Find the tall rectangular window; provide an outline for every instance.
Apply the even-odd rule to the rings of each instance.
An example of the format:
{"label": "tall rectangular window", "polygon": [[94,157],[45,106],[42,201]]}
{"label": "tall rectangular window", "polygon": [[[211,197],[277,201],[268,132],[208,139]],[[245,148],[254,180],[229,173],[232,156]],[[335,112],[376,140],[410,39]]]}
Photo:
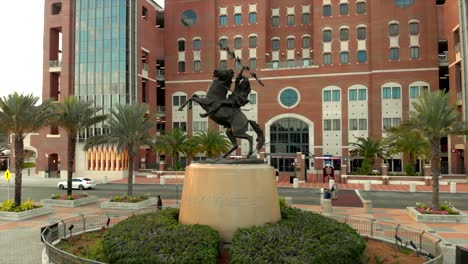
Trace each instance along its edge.
{"label": "tall rectangular window", "polygon": [[250,58],[249,61],[249,67],[252,71],[253,70],[257,68],[256,65],[256,58]]}
{"label": "tall rectangular window", "polygon": [[367,119],[359,119],[359,130],[367,130]]}
{"label": "tall rectangular window", "polygon": [[366,62],[367,60],[367,52],[365,51],[359,51],[357,52],[358,62]]}
{"label": "tall rectangular window", "polygon": [[185,62],[183,61],[179,61],[178,64],[178,72],[185,72]]}
{"label": "tall rectangular window", "polygon": [[347,3],[344,3],[340,4],[340,15],[348,15],[348,5]]}
{"label": "tall rectangular window", "polygon": [[302,47],[303,49],[307,49],[310,48],[310,37],[306,36],[302,38]]}
{"label": "tall rectangular window", "polygon": [[350,89],[349,92],[349,101],[356,101],[357,99],[357,90],[355,89]]}
{"label": "tall rectangular window", "polygon": [[419,57],[419,47],[411,47],[410,50],[410,58],[413,59],[418,59]]}
{"label": "tall rectangular window", "polygon": [[186,99],[187,99],[185,95],[181,95],[179,96],[173,96],[173,106],[179,106],[183,105],[186,101]]}
{"label": "tall rectangular window", "polygon": [[249,14],[249,24],[255,24],[257,21],[257,14],[256,12],[252,12],[250,13]]}
{"label": "tall rectangular window", "polygon": [[323,42],[331,42],[332,34],[331,30],[327,29],[328,30],[323,30]]}
{"label": "tall rectangular window", "polygon": [[349,130],[356,131],[354,130],[358,130],[358,120],[356,119],[349,119]]}
{"label": "tall rectangular window", "polygon": [[201,49],[201,41],[200,39],[197,39],[193,40],[193,48],[196,52],[197,51]]}
{"label": "tall rectangular window", "polygon": [[339,119],[333,119],[333,130],[337,131],[341,130],[341,120]]}
{"label": "tall rectangular window", "polygon": [[323,5],[323,15],[324,17],[329,16],[331,16],[332,12],[331,7],[331,5]]}
{"label": "tall rectangular window", "polygon": [[410,98],[413,99],[419,97],[419,86],[410,86]]}
{"label": "tall rectangular window", "polygon": [[330,102],[331,100],[331,90],[325,90],[327,91],[323,91],[323,101],[326,102]]}
{"label": "tall rectangular window", "polygon": [[323,125],[323,129],[326,131],[331,131],[332,129],[332,120],[330,119],[324,119],[323,122],[324,122]]}
{"label": "tall rectangular window", "polygon": [[401,91],[400,87],[392,87],[392,99],[400,99],[401,97]]}
{"label": "tall rectangular window", "polygon": [[273,39],[272,42],[272,50],[274,51],[278,51],[280,48],[280,40],[278,39]]}
{"label": "tall rectangular window", "polygon": [[273,16],[272,19],[272,27],[279,27],[280,21],[279,16]]}
{"label": "tall rectangular window", "polygon": [[410,36],[411,35],[418,35],[419,33],[419,23],[417,22],[411,22],[409,25]]}
{"label": "tall rectangular window", "polygon": [[294,14],[289,14],[291,15],[287,15],[287,24],[288,26],[292,26],[295,25],[295,18]]}
{"label": "tall rectangular window", "polygon": [[288,38],[287,41],[287,49],[290,50],[294,49],[295,47],[295,39],[293,38]]}
{"label": "tall rectangular window", "polygon": [[345,28],[341,28],[343,29],[340,29],[340,40],[343,41],[348,41],[349,39],[349,29]]}
{"label": "tall rectangular window", "polygon": [[219,64],[220,69],[227,69],[227,61],[225,60],[221,60]]}
{"label": "tall rectangular window", "polygon": [[310,23],[310,13],[303,13],[302,16],[302,24],[305,25],[309,25]]}
{"label": "tall rectangular window", "polygon": [[383,118],[383,128],[384,130],[388,129],[392,127],[392,119],[390,118]]}
{"label": "tall rectangular window", "polygon": [[332,101],[336,101],[334,102],[340,101],[340,90],[332,90]]}
{"label": "tall rectangular window", "polygon": [[344,64],[348,64],[349,62],[349,52],[341,52],[340,55],[340,63]]}
{"label": "tall rectangular window", "polygon": [[367,90],[365,89],[359,89],[358,92],[358,100],[363,101],[367,100]]}
{"label": "tall rectangular window", "polygon": [[249,39],[249,48],[256,48],[257,46],[257,37],[255,36],[250,36]]}
{"label": "tall rectangular window", "polygon": [[181,52],[181,51],[185,51],[185,40],[179,40],[178,43],[178,51]]}
{"label": "tall rectangular window", "polygon": [[182,131],[186,131],[187,130],[186,127],[186,122],[173,122],[173,128],[178,129]]}
{"label": "tall rectangular window", "polygon": [[235,14],[234,17],[234,24],[237,25],[241,25],[242,23],[242,15],[240,14]]}
{"label": "tall rectangular window", "polygon": [[357,29],[357,39],[360,40],[366,40],[367,36],[366,27],[360,27],[358,28]]}
{"label": "tall rectangular window", "polygon": [[242,45],[242,38],[238,37],[234,39],[234,49],[241,49]]}
{"label": "tall rectangular window", "polygon": [[384,87],[382,93],[382,98],[385,99],[391,99],[391,87]]}
{"label": "tall rectangular window", "polygon": [[331,53],[324,53],[323,56],[323,64],[326,65],[330,65],[332,62]]}
{"label": "tall rectangular window", "polygon": [[399,48],[390,48],[390,59],[393,60],[398,60],[399,58]]}
{"label": "tall rectangular window", "polygon": [[304,58],[303,60],[302,58],[303,66],[310,66],[311,64],[311,59],[307,58]]}
{"label": "tall rectangular window", "polygon": [[201,70],[201,62],[199,60],[195,60],[193,63],[194,72],[200,72]]}
{"label": "tall rectangular window", "polygon": [[366,13],[366,2],[357,2],[357,14],[362,14]]}
{"label": "tall rectangular window", "polygon": [[224,48],[228,47],[227,46],[227,39],[226,38],[222,38],[221,40],[220,38],[219,44]]}
{"label": "tall rectangular window", "polygon": [[142,18],[146,20],[148,19],[148,9],[146,7],[142,7]]}
{"label": "tall rectangular window", "polygon": [[227,26],[227,15],[220,15],[219,18],[219,25],[222,26]]}
{"label": "tall rectangular window", "polygon": [[397,23],[393,23],[389,24],[389,35],[392,36],[398,36],[399,34],[399,24]]}

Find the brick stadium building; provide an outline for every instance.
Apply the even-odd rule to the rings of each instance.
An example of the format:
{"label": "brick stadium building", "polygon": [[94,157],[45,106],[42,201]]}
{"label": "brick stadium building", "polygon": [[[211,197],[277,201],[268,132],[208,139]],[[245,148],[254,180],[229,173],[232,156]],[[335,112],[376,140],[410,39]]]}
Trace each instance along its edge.
{"label": "brick stadium building", "polygon": [[[84,100],[93,100],[107,112],[115,104],[148,103],[152,112],[156,112],[160,118],[155,132],[176,127],[186,130],[189,135],[211,128],[218,129],[217,125],[199,117],[203,111],[198,105],[189,110],[177,111],[178,107],[194,94],[203,95],[211,82],[213,68],[240,68],[217,43],[227,46],[264,81],[264,88],[252,79],[252,92],[244,112],[249,119],[256,120],[264,130],[267,144],[262,151],[268,161],[282,172],[291,172],[296,165],[311,172],[320,170],[326,161],[338,168],[342,163],[355,170],[360,160],[350,160],[349,146],[358,137],[385,138],[384,129],[396,125],[408,118],[414,101],[423,90],[447,89],[465,119],[467,114],[464,103],[467,97],[463,65],[462,41],[466,36],[466,26],[460,25],[460,8],[466,8],[466,1],[392,0],[371,1],[359,0],[244,0],[167,0],[164,10],[151,0],[74,0],[67,1],[45,0],[44,72],[43,99],[61,100],[72,93]],[[57,164],[62,164],[61,172],[66,169],[66,145],[63,130],[51,127],[31,136],[30,145],[37,154],[38,172],[57,171]],[[86,175],[120,177],[127,157],[115,152],[112,145],[84,152],[78,146],[75,172]],[[464,174],[467,163],[464,158],[465,139],[458,137],[443,140],[442,173]],[[160,158],[147,149],[142,149],[138,166],[154,167]],[[407,160],[402,155],[395,155],[389,162],[389,171],[402,172]],[[80,133],[80,142],[88,136],[106,132],[98,125]],[[247,153],[246,142],[242,142],[242,147],[235,155]]]}

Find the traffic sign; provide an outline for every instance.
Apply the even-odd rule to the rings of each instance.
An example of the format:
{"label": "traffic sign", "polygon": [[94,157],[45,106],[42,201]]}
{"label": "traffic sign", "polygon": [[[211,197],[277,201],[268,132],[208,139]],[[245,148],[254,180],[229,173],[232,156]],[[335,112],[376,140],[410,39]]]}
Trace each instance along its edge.
{"label": "traffic sign", "polygon": [[11,177],[11,174],[9,170],[7,169],[4,174],[4,176],[5,180],[9,181]]}

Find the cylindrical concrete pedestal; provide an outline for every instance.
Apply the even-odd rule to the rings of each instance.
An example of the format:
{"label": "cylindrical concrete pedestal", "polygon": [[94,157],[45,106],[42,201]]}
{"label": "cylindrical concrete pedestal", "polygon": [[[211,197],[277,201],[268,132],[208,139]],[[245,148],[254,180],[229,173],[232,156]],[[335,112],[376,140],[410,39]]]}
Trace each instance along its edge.
{"label": "cylindrical concrete pedestal", "polygon": [[364,184],[364,190],[366,191],[370,191],[371,189],[371,181],[366,181]]}
{"label": "cylindrical concrete pedestal", "polygon": [[416,183],[410,183],[410,192],[416,192]]}
{"label": "cylindrical concrete pedestal", "polygon": [[267,223],[273,223],[279,221],[281,217],[279,207],[278,195],[275,180],[274,168],[266,164],[216,164],[192,163],[186,170],[179,217],[179,222],[183,224],[199,224],[208,225],[219,232],[222,240],[227,243],[231,242],[234,232],[241,227],[261,226]]}

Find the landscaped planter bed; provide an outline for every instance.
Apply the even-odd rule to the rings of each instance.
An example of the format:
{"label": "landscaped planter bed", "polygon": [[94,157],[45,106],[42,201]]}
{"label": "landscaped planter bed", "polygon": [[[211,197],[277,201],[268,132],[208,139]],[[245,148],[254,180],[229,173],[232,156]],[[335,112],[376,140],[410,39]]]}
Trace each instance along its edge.
{"label": "landscaped planter bed", "polygon": [[96,203],[98,201],[98,197],[94,196],[86,196],[88,197],[84,197],[76,199],[71,200],[65,199],[42,199],[39,201],[45,205],[63,207],[77,207],[88,204],[92,203]]}
{"label": "landscaped planter bed", "polygon": [[106,209],[127,210],[135,210],[142,209],[147,207],[156,205],[158,200],[154,197],[153,197],[148,198],[148,199],[133,203],[131,202],[109,202],[111,201],[105,202],[101,202],[100,206],[102,209]]}
{"label": "landscaped planter bed", "polygon": [[430,214],[423,214],[419,212],[414,208],[416,207],[406,207],[406,211],[411,218],[413,218],[416,222],[429,223],[468,223],[468,215],[464,214],[462,211],[458,211],[460,215],[452,215]]}
{"label": "landscaped planter bed", "polygon": [[0,220],[15,221],[19,221],[28,219],[43,215],[52,213],[53,212],[53,208],[48,206],[45,206],[21,212],[14,212],[0,211]]}

